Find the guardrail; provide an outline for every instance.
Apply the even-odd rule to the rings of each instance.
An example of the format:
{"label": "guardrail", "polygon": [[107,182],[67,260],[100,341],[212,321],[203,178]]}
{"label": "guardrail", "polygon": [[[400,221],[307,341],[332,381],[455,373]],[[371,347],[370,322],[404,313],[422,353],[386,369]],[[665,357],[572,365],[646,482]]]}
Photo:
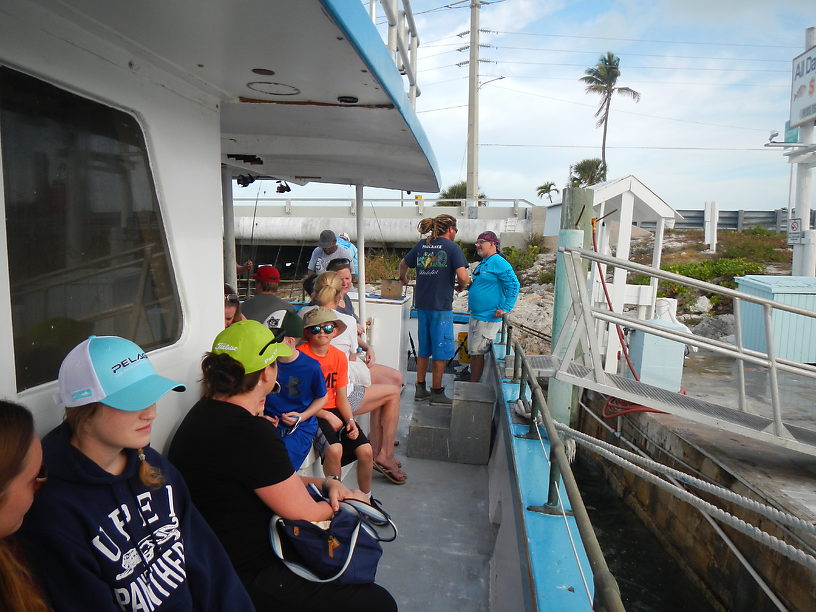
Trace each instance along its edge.
{"label": "guardrail", "polygon": [[519,399],[531,414],[530,426],[527,436],[540,440],[541,434],[537,420],[538,415],[542,419],[550,446],[550,473],[546,506],[532,509],[552,514],[563,514],[558,495],[559,479],[563,482],[572,510],[593,574],[595,596],[594,609],[598,603],[605,610],[617,612],[624,610],[617,581],[609,570],[596,536],[565,452],[564,444],[558,433],[535,375],[520,344],[512,341],[512,326],[506,314],[502,318],[500,341],[506,347],[513,347],[514,357],[512,382],[519,384]]}
{"label": "guardrail", "polygon": [[[737,360],[737,374],[740,411],[746,411],[746,399],[744,365],[747,362],[767,368],[772,402],[773,434],[781,438],[786,437],[779,391],[778,372],[785,371],[816,380],[816,367],[776,356],[773,334],[773,314],[775,310],[805,317],[809,319],[816,319],[816,312],[789,305],[640,264],[579,248],[561,248],[562,252],[572,261],[570,268],[576,282],[586,281],[578,276],[585,273],[584,260],[643,274],[665,281],[686,286],[732,299],[735,322],[735,343],[731,344],[668,328],[607,310],[595,307],[581,298],[581,314],[598,320],[645,332],[689,345],[700,347]],[[742,303],[751,303],[762,309],[765,328],[766,353],[744,347],[742,333]],[[563,343],[560,337],[552,353],[557,355]],[[594,335],[590,332],[589,342],[597,341]],[[561,334],[567,333],[565,324]]]}
{"label": "guardrail", "polygon": [[[717,230],[731,230],[742,231],[752,228],[759,227],[782,233],[786,231],[788,215],[787,209],[780,208],[773,210],[719,210]],[[705,211],[697,208],[692,210],[677,210],[683,219],[675,221],[674,228],[679,230],[704,229],[705,217]],[[651,230],[655,228],[655,221],[647,221],[636,224],[640,227]]]}

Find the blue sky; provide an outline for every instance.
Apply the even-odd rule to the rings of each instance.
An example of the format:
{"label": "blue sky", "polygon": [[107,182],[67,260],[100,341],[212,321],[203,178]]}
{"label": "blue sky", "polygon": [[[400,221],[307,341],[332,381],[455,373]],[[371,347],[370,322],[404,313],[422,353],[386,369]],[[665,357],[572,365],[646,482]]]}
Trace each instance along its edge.
{"label": "blue sky", "polygon": [[[589,157],[600,157],[601,129],[594,128],[598,97],[586,94],[579,77],[608,50],[622,58],[620,83],[641,93],[640,103],[621,96],[613,99],[607,147],[610,178],[634,174],[675,209],[702,208],[705,201],[716,200],[721,209],[770,209],[788,206],[789,166],[780,150],[763,149],[770,130],[783,131],[790,104],[791,60],[804,50],[805,27],[816,25],[814,0],[650,0],[595,1],[591,0],[500,0],[484,5],[481,11],[482,45],[481,57],[480,82],[503,77],[481,87],[479,184],[482,192],[492,198],[524,198],[539,204],[535,187],[548,180],[563,188],[571,164]],[[422,94],[417,103],[418,115],[433,146],[445,187],[466,177],[467,67],[454,65],[467,59],[467,51],[455,51],[469,40],[456,35],[469,29],[469,1],[411,0],[420,34],[419,74]],[[292,197],[354,197],[352,186],[293,186]],[[399,197],[399,192],[366,189],[366,197]],[[261,183],[261,196],[275,196],[273,183]],[[258,189],[254,186],[235,195],[254,197]]]}

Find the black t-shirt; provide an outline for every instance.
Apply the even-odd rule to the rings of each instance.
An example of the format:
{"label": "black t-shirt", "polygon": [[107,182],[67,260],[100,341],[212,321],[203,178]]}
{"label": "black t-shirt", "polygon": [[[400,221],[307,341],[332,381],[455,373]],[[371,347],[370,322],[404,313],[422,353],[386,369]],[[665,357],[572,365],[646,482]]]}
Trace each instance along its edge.
{"label": "black t-shirt", "polygon": [[245,581],[250,580],[263,568],[279,562],[270,547],[268,535],[269,522],[273,513],[255,493],[255,489],[282,482],[294,473],[285,448],[273,425],[265,419],[253,416],[243,408],[234,404],[203,398],[186,415],[174,437],[167,456],[185,478],[194,503],[223,544],[239,575]]}

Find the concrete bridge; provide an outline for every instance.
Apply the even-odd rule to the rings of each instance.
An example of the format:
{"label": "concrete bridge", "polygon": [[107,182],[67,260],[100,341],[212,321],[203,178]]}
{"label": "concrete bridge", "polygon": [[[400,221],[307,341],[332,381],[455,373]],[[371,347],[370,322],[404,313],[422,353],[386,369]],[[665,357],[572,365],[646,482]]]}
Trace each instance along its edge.
{"label": "concrete bridge", "polygon": [[[488,199],[480,202],[480,206],[467,206],[464,201],[446,200],[458,202],[459,206],[438,206],[435,199],[416,200],[410,199],[364,199],[364,226],[366,247],[411,247],[419,238],[417,225],[421,219],[447,213],[457,218],[459,231],[458,238],[466,242],[475,240],[480,233],[489,230],[500,236],[503,246],[523,247],[532,233],[543,234],[547,208],[522,199]],[[316,245],[320,232],[328,228],[338,233],[347,232],[354,243],[357,239],[356,202],[352,199],[331,199],[327,200],[264,198],[255,199],[234,198],[234,227],[236,243],[240,245],[276,245],[287,246]]]}

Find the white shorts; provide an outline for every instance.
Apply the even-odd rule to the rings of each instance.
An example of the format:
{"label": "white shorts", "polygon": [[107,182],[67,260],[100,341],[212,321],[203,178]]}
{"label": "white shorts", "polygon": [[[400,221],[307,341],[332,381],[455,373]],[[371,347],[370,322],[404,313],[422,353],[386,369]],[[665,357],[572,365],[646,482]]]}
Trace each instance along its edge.
{"label": "white shorts", "polygon": [[468,353],[471,355],[484,355],[489,351],[494,339],[501,327],[501,321],[493,322],[487,322],[470,318],[468,326]]}

